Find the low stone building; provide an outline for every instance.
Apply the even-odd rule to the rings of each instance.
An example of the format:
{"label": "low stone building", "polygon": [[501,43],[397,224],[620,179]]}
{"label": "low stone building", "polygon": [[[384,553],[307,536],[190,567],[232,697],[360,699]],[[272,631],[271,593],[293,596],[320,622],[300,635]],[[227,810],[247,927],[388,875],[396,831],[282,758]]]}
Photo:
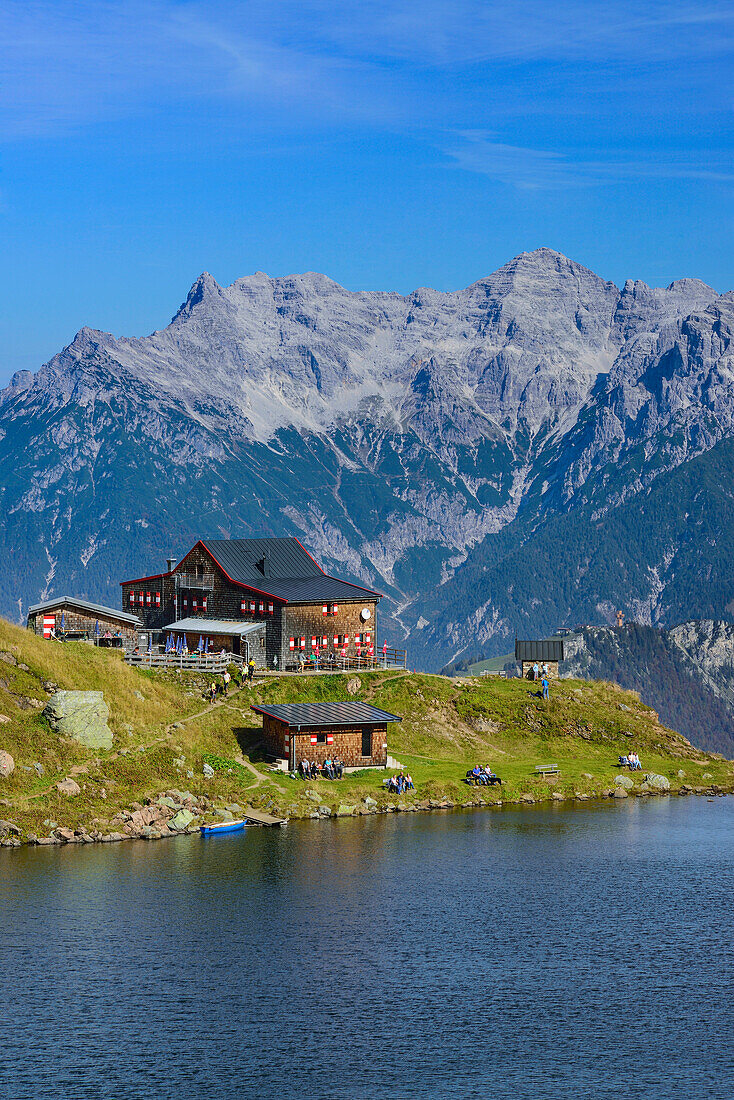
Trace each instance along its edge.
{"label": "low stone building", "polygon": [[347,768],[387,767],[387,723],[402,721],[400,717],[363,702],[341,702],[265,705],[253,705],[251,709],[263,717],[263,740],[267,753],[277,759],[286,760],[290,771],[296,770],[304,759],[322,764],[328,758],[338,757]]}
{"label": "low stone building", "polygon": [[74,597],[62,595],[31,606],[28,612],[27,627],[35,633],[47,638],[53,637],[89,641],[102,645],[113,644],[130,647],[136,645],[142,624],[137,615],[96,604]]}
{"label": "low stone building", "polygon": [[557,638],[533,640],[515,640],[515,659],[521,666],[521,674],[524,679],[532,679],[534,667],[537,664],[541,677],[544,672],[549,679],[559,679],[559,664],[564,658],[564,644],[562,639]]}

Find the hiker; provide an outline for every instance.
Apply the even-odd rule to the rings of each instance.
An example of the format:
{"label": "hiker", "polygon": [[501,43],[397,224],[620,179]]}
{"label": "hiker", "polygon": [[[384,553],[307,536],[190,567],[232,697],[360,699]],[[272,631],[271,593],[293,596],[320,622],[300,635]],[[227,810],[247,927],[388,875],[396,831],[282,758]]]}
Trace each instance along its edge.
{"label": "hiker", "polygon": [[226,697],[228,694],[228,688],[231,680],[231,676],[228,670],[225,670],[223,677],[223,692]]}
{"label": "hiker", "polygon": [[273,658],[273,670],[277,672],[278,666],[278,656],[276,653]]}
{"label": "hiker", "polygon": [[411,775],[408,773],[406,773],[404,779],[405,777],[405,790],[413,790],[415,789],[413,781]]}
{"label": "hiker", "polygon": [[254,657],[251,657],[248,663],[247,670],[247,674],[248,682],[252,681],[254,676],[255,668],[255,664]]}
{"label": "hiker", "polygon": [[539,666],[536,660],[532,667],[532,673],[531,678],[533,681],[537,681],[539,677]]}
{"label": "hiker", "polygon": [[212,680],[209,686],[209,699],[211,704],[215,703],[215,699],[217,691],[217,687],[216,682]]}
{"label": "hiker", "polygon": [[334,771],[336,779],[342,779],[344,766],[342,761],[337,757],[333,759],[332,764]]}
{"label": "hiker", "polygon": [[310,779],[310,765],[308,759],[303,759],[300,764],[303,780]]}
{"label": "hiker", "polygon": [[542,697],[545,701],[549,699],[549,681],[544,675],[541,683],[542,689]]}

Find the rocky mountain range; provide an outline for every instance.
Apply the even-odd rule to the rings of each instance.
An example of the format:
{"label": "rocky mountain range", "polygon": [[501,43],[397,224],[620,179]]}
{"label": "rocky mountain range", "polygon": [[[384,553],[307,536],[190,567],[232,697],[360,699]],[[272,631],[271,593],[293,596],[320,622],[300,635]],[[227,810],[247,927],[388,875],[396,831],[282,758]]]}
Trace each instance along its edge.
{"label": "rocky mountain range", "polygon": [[412,665],[435,669],[462,655],[504,653],[516,634],[534,636],[564,624],[612,622],[617,607],[642,622],[669,623],[692,617],[734,619],[734,293],[720,294],[696,279],[682,279],[661,290],[630,280],[620,289],[558,253],[545,248],[520,255],[486,278],[459,292],[349,292],[319,273],[272,278],[260,272],[222,288],[209,274],[200,275],[168,327],[143,338],[119,338],[86,328],[36,373],[18,372],[0,396],[0,530],[6,567],[0,580],[0,612],[20,621],[29,603],[62,590],[118,604],[118,580],[147,572],[201,537],[297,534],[328,570],[384,591],[381,628],[392,644],[407,643]]}

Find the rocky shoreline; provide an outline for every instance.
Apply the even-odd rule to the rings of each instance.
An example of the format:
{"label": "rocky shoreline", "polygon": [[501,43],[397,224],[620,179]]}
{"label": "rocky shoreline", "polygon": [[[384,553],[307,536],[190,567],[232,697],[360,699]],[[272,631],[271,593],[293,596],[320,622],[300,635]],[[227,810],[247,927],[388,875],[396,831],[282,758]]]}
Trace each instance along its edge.
{"label": "rocky shoreline", "polygon": [[[160,840],[178,836],[198,833],[200,825],[213,820],[247,816],[247,808],[234,804],[223,809],[217,808],[207,796],[200,797],[173,789],[143,803],[133,803],[129,810],[118,811],[108,822],[92,821],[92,827],[66,827],[48,818],[49,835],[24,834],[19,826],[10,821],[0,819],[0,847],[17,848],[24,846],[59,846],[69,844],[115,843],[130,840]],[[700,796],[711,798],[734,794],[734,786],[726,789],[718,784],[695,786],[684,784],[674,789],[644,787],[627,789],[619,784],[596,795],[579,792],[571,795],[553,791],[546,799],[527,794],[511,799],[493,799],[471,798],[465,801],[436,798],[412,801],[380,802],[368,796],[358,804],[340,804],[337,808],[321,805],[306,815],[293,815],[293,820],[323,820],[393,813],[427,812],[441,810],[515,807],[561,803],[602,802],[609,799],[621,800],[629,797]],[[102,826],[113,825],[118,827],[106,833]]]}

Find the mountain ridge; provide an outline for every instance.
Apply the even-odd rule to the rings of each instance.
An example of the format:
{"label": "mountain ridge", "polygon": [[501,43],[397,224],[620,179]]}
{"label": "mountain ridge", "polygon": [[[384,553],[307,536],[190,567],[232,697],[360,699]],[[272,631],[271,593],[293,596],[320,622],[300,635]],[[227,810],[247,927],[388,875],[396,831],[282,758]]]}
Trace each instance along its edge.
{"label": "mountain ridge", "polygon": [[[349,292],[318,272],[272,278],[259,272],[222,287],[205,271],[197,278],[169,325],[145,337],[117,338],[87,327],[34,375],[19,371],[0,395],[2,542],[17,560],[0,590],[0,610],[17,618],[32,600],[73,584],[92,598],[116,598],[115,581],[203,535],[296,534],[333,570],[387,590],[385,626],[394,639],[412,639],[418,666],[436,668],[479,646],[502,651],[513,632],[540,631],[551,615],[609,622],[616,606],[628,606],[655,623],[678,612],[690,598],[701,616],[731,617],[734,601],[722,577],[713,607],[696,579],[680,584],[703,560],[718,578],[730,559],[720,540],[732,523],[729,496],[712,484],[716,506],[695,538],[677,517],[666,544],[661,535],[686,492],[691,516],[701,512],[700,492],[685,474],[693,462],[729,475],[734,419],[734,293],[720,294],[696,279],[679,279],[660,289],[629,279],[621,288],[548,248],[522,254],[461,291]],[[589,548],[563,546],[563,536],[583,544],[591,524],[606,564],[589,584]],[[634,510],[637,564],[618,542]],[[644,515],[644,502],[652,492],[659,516]],[[569,557],[557,577],[547,556]]]}

